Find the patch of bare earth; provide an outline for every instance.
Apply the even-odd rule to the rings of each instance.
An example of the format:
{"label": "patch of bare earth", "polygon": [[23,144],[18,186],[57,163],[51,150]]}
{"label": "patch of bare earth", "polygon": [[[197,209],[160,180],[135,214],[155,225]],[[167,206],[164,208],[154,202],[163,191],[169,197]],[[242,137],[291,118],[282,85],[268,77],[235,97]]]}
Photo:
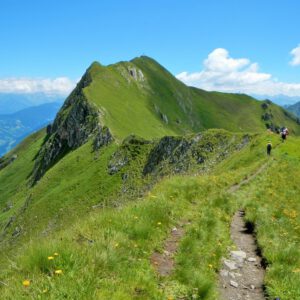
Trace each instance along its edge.
{"label": "patch of bare earth", "polygon": [[174,268],[175,263],[174,259],[174,255],[176,254],[180,241],[183,236],[185,232],[184,226],[189,223],[187,222],[181,222],[178,227],[174,227],[171,231],[169,237],[165,240],[163,250],[162,252],[157,252],[159,251],[154,252],[151,257],[151,263],[154,267],[157,272],[160,276],[167,276],[171,274]]}

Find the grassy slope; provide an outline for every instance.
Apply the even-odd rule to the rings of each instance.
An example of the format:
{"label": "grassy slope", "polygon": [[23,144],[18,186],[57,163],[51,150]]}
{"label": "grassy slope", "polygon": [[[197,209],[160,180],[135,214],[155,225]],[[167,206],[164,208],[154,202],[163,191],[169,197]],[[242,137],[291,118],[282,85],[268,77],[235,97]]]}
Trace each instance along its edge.
{"label": "grassy slope", "polygon": [[[110,299],[113,290],[115,299],[130,299],[135,297],[141,299],[163,299],[166,292],[158,290],[158,281],[149,263],[148,257],[154,249],[159,247],[168,230],[181,218],[195,211],[195,204],[191,205],[194,201],[199,208],[205,203],[205,209],[209,210],[211,199],[213,207],[220,204],[220,200],[213,200],[221,192],[221,188],[234,182],[233,176],[228,175],[217,178],[213,176],[206,176],[202,178],[178,177],[164,181],[155,188],[153,192],[139,201],[127,204],[119,210],[107,208],[86,215],[87,205],[96,204],[111,191],[104,186],[116,189],[120,176],[106,176],[106,180],[101,168],[106,167],[105,161],[113,149],[108,148],[99,156],[99,160],[94,162],[94,153],[87,155],[91,145],[88,144],[73,152],[51,169],[31,192],[32,196],[31,203],[18,222],[18,226],[22,227],[23,235],[19,242],[24,244],[19,251],[19,256],[15,260],[17,250],[15,246],[9,261],[2,258],[2,266],[6,267],[2,274],[2,279],[15,288],[2,290],[7,299],[14,297],[22,298],[42,296],[45,289],[51,299],[60,299],[66,295],[70,300],[79,297],[83,299],[99,298]],[[224,214],[224,218],[220,225],[220,233],[216,238],[226,241],[222,222],[228,223],[230,207],[224,203],[227,208],[223,213],[219,206],[217,217]],[[172,282],[165,285],[177,293],[177,285],[188,291],[196,282],[185,284],[180,278],[174,289]],[[27,277],[34,281],[33,288],[24,291],[20,283],[21,278]],[[54,268],[62,268],[65,275],[56,281],[51,277]],[[55,263],[46,259],[55,251],[61,254]],[[72,182],[62,182],[59,177],[68,178],[66,174],[72,174]],[[212,281],[214,277],[212,271],[207,269],[209,276],[207,280]],[[37,232],[48,230],[45,238]],[[74,226],[69,226],[74,220],[74,216],[79,216]],[[198,293],[204,293],[206,288],[201,285]],[[89,173],[83,171],[83,166],[88,167]],[[104,184],[108,180],[117,180],[113,183]],[[207,287],[210,295],[214,291]],[[219,189],[214,188],[219,181]],[[29,247],[25,255],[23,251]],[[135,292],[141,288],[142,292]],[[59,227],[65,230],[58,231]],[[127,273],[130,266],[131,272]],[[14,296],[10,296],[13,291]]]}
{"label": "grassy slope", "polygon": [[[299,203],[296,180],[299,168],[298,139],[292,138],[285,144],[279,146],[274,152],[275,160],[270,161],[268,171],[240,191],[236,196],[230,197],[226,192],[228,187],[253,172],[266,161],[265,152],[265,140],[272,139],[274,144],[278,143],[278,135],[262,136],[257,135],[251,146],[231,156],[220,164],[209,174],[200,176],[179,176],[163,180],[147,195],[138,201],[123,204],[119,210],[107,207],[87,214],[88,208],[112,192],[111,187],[120,185],[120,176],[104,178],[103,173],[106,168],[107,159],[116,148],[113,144],[100,154],[96,161],[89,144],[71,153],[48,172],[38,185],[32,191],[32,201],[22,219],[25,236],[20,240],[24,243],[18,251],[15,246],[13,255],[3,256],[1,278],[8,286],[1,286],[1,292],[5,299],[26,299],[30,298],[55,299],[73,299],[77,297],[81,299],[162,299],[181,297],[201,299],[216,299],[215,286],[220,259],[230,246],[229,235],[230,216],[241,205],[246,206],[247,218],[255,223],[259,242],[266,257],[270,264],[266,280],[268,290],[271,296],[280,296],[282,300],[297,299],[299,292],[298,272],[299,268]],[[162,248],[163,241],[172,227],[183,219],[191,222],[180,245],[180,251],[176,257],[177,265],[174,274],[166,279],[158,278],[149,262],[149,257],[154,250]],[[33,156],[42,140],[43,131],[20,146]],[[46,229],[50,232],[44,238],[33,233]],[[29,288],[22,287],[22,280],[28,278],[32,282]],[[71,181],[65,182],[59,179],[61,174],[63,179],[68,174],[73,174]],[[57,251],[60,255],[51,262],[46,258]],[[16,197],[21,203],[24,199],[21,188]],[[57,276],[52,273],[57,269],[63,270],[63,276]],[[14,163],[9,167],[1,171],[0,176],[14,167]],[[29,156],[24,158],[24,162],[32,161]],[[89,173],[83,172],[84,167],[88,167]],[[287,188],[282,190],[282,181]],[[21,178],[28,176],[25,171]],[[60,224],[64,229],[58,231]],[[281,239],[285,239],[284,246]]]}
{"label": "grassy slope", "polygon": [[17,155],[18,157],[11,165],[7,167],[0,171],[0,208],[2,209],[6,206],[8,202],[12,202],[14,208],[6,213],[0,213],[0,218],[1,222],[2,222],[15,213],[18,208],[19,210],[20,204],[18,201],[12,201],[12,199],[17,198],[17,194],[21,194],[25,195],[27,191],[26,179],[30,174],[32,170],[34,163],[34,158],[42,143],[46,131],[42,130],[26,138],[22,143],[9,153],[7,155],[8,157],[13,155]]}
{"label": "grassy slope", "polygon": [[[93,64],[89,70],[93,80],[92,84],[84,90],[88,99],[102,109],[104,116],[104,122],[112,131],[115,136],[122,139],[133,132],[145,138],[152,138],[169,134],[183,134],[198,131],[209,128],[221,128],[237,132],[241,131],[256,132],[265,130],[265,123],[261,118],[264,111],[261,106],[261,102],[246,95],[209,92],[186,86],[155,61],[147,57],[141,57],[128,62],[123,62],[105,67],[97,63]],[[300,126],[283,112],[283,109],[274,104],[269,104],[274,118],[273,123],[279,126],[286,126],[296,134],[300,134]],[[129,74],[128,68],[135,68],[142,71],[147,80],[141,81],[136,81]],[[167,116],[168,121],[167,125],[162,119],[162,114]]]}

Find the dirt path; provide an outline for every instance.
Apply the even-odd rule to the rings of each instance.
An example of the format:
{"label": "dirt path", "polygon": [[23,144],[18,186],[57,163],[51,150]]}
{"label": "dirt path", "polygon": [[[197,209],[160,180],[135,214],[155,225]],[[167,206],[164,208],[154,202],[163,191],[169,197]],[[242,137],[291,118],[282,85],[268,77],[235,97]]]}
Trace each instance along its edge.
{"label": "dirt path", "polygon": [[244,185],[248,183],[252,180],[258,175],[264,171],[267,167],[268,163],[265,163],[254,173],[248,177],[244,178],[242,181],[237,184],[234,185],[229,188],[228,193],[233,193],[237,191],[239,189]]}
{"label": "dirt path", "polygon": [[181,222],[178,227],[174,227],[171,231],[170,235],[169,236],[165,241],[162,254],[161,252],[154,252],[151,257],[151,263],[154,267],[159,275],[162,276],[166,276],[170,275],[174,268],[174,255],[176,254],[178,247],[179,243],[185,232],[184,226],[190,223],[186,222]]}
{"label": "dirt path", "polygon": [[[223,266],[219,273],[219,291],[222,300],[242,300],[246,299],[253,300],[266,300],[263,285],[265,270],[262,265],[262,260],[258,253],[259,253],[255,238],[252,231],[251,233],[246,227],[244,219],[244,211],[239,209],[235,214],[232,220],[231,227],[231,238],[236,246],[236,250],[230,252],[230,258],[223,258]],[[255,173],[241,181],[240,183],[232,186],[228,191],[230,193],[236,192],[240,187],[249,182],[266,169],[267,163],[259,168]]]}
{"label": "dirt path", "polygon": [[219,289],[222,300],[239,300],[237,299],[261,300],[265,299],[263,286],[263,282],[265,271],[263,267],[262,268],[261,258],[258,254],[256,242],[252,233],[247,230],[243,217],[244,217],[244,211],[239,211],[234,214],[231,226],[231,238],[237,247],[235,251],[230,251],[230,258],[223,259],[223,267],[220,272],[219,275],[220,280]]}

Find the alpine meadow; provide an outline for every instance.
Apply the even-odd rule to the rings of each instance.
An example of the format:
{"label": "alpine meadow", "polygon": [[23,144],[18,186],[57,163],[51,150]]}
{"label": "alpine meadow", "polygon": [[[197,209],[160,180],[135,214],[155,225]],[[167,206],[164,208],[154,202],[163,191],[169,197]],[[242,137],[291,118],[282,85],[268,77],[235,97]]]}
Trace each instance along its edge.
{"label": "alpine meadow", "polygon": [[[143,56],[106,66],[96,62],[92,63],[65,101],[52,124],[29,136],[0,159],[0,222],[1,226],[0,289],[1,299],[103,299],[118,300],[137,299],[150,300],[200,299],[204,300],[259,299],[300,300],[300,169],[300,126],[297,117],[269,100],[259,101],[246,94],[211,92],[185,85],[151,57]],[[280,139],[279,131],[286,126],[290,134],[286,140]],[[271,155],[267,155],[266,146],[269,141],[272,145]],[[245,230],[235,227],[233,220],[241,223]],[[248,272],[248,268],[257,272],[262,280]]]}

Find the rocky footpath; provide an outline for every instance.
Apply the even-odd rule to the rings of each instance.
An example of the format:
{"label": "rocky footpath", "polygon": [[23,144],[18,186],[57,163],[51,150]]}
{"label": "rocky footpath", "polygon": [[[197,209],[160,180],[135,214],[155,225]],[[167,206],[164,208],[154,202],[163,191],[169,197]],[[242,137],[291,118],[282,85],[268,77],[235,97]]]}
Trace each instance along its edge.
{"label": "rocky footpath", "polygon": [[237,246],[237,250],[230,251],[230,258],[223,258],[223,266],[219,273],[220,283],[219,289],[222,300],[262,300],[266,299],[265,296],[263,286],[263,282],[265,271],[262,265],[262,259],[258,254],[256,242],[251,232],[249,232],[245,226],[243,218],[244,213],[242,211],[238,211],[234,216],[231,227],[231,237]]}

